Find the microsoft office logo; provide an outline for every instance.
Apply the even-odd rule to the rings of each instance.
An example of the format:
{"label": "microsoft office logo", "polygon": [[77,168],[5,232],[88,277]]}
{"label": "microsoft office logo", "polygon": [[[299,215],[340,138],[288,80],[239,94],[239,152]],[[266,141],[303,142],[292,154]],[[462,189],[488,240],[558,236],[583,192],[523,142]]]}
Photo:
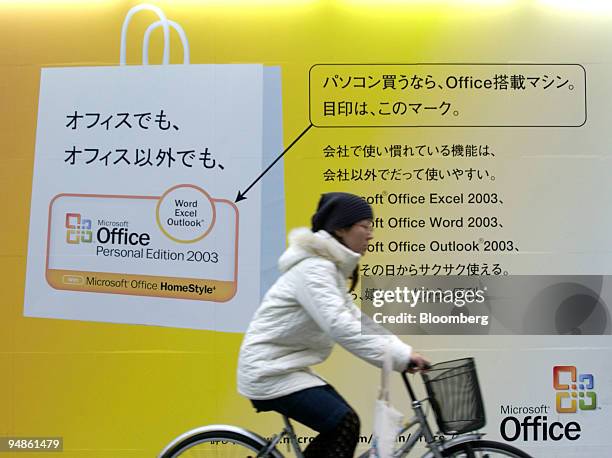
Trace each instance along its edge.
{"label": "microsoft office logo", "polygon": [[553,386],[556,391],[556,411],[559,413],[574,413],[578,410],[595,410],[597,406],[597,397],[594,388],[594,378],[593,374],[586,373],[578,374],[575,366],[554,366],[553,371]]}
{"label": "microsoft office logo", "polygon": [[84,219],[80,213],[67,213],[65,218],[66,238],[66,242],[70,244],[88,243],[92,243],[93,235],[91,219]]}

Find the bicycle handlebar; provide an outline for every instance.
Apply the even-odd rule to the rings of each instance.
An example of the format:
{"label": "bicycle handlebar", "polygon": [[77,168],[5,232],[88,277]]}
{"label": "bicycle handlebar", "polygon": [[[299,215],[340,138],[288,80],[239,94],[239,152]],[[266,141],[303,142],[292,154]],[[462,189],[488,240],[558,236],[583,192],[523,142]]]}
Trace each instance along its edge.
{"label": "bicycle handlebar", "polygon": [[[403,380],[410,397],[413,402],[418,401],[415,394],[410,383],[406,374],[411,370],[415,369],[419,369],[418,365],[412,361],[410,361],[406,370],[402,371],[401,374]],[[432,368],[431,364],[427,363],[419,370],[427,370]]]}

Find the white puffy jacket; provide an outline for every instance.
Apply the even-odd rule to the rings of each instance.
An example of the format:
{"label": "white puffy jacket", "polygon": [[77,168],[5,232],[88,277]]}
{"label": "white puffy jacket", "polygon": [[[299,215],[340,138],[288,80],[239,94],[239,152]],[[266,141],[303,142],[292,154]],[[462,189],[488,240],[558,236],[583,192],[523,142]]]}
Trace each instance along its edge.
{"label": "white puffy jacket", "polygon": [[265,295],[247,330],[241,347],[238,365],[238,392],[250,399],[271,399],[312,387],[327,384],[309,368],[327,359],[330,354],[335,341],[357,356],[381,368],[386,347],[390,349],[395,370],[405,370],[410,359],[412,348],[393,335],[364,335],[361,331],[361,311],[356,307],[347,291],[347,281],[361,256],[340,243],[325,231],[314,233],[305,227],[290,232],[289,247],[279,259],[279,267],[283,274]]}

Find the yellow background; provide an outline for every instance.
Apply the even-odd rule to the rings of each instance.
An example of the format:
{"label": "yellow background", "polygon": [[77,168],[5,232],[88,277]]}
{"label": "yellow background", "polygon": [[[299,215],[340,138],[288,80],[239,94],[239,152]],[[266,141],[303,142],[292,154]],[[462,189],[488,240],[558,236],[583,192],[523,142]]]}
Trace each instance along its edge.
{"label": "yellow background", "polygon": [[[64,458],[153,457],[171,438],[192,427],[212,423],[237,423],[266,434],[281,424],[272,414],[256,416],[247,402],[235,393],[235,362],[242,335],[168,328],[28,318],[23,317],[23,297],[40,68],[56,66],[118,65],[121,22],[134,1],[0,1],[0,139],[0,171],[2,228],[0,232],[0,436],[64,436]],[[597,60],[598,46],[605,47],[612,11],[607,2],[499,1],[315,1],[185,1],[151,1],[162,8],[168,17],[182,25],[191,43],[191,63],[260,63],[282,67],[283,129],[285,146],[308,126],[308,70],[315,63],[440,62],[580,62]],[[287,227],[306,225],[320,192],[333,189],[322,184],[321,173],[329,166],[320,152],[327,145],[372,143],[383,137],[387,143],[406,142],[406,130],[355,130],[313,129],[285,156]],[[374,398],[377,373],[338,350],[319,370],[363,410],[371,407]],[[128,63],[140,63],[142,35],[155,16],[144,12],[136,16],[128,34]],[[420,349],[453,348],[450,339],[412,339]],[[161,33],[158,29],[151,42],[151,63],[161,61]],[[179,39],[173,35],[171,63],[179,63],[182,56]],[[410,131],[410,142],[426,137],[422,131]],[[355,385],[355,372],[363,384]],[[40,456],[23,452],[15,456]],[[356,159],[344,165],[358,165]]]}

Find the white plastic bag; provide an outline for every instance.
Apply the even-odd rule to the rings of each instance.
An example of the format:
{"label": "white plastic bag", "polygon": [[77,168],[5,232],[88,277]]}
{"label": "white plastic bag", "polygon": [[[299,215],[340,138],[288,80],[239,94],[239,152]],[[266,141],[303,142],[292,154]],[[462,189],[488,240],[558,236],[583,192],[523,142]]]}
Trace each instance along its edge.
{"label": "white plastic bag", "polygon": [[403,414],[395,409],[389,402],[389,376],[392,371],[392,364],[390,352],[386,349],[382,370],[380,392],[375,404],[372,445],[370,452],[370,457],[381,458],[388,458],[392,457],[395,446],[395,439],[402,426],[403,418]]}

